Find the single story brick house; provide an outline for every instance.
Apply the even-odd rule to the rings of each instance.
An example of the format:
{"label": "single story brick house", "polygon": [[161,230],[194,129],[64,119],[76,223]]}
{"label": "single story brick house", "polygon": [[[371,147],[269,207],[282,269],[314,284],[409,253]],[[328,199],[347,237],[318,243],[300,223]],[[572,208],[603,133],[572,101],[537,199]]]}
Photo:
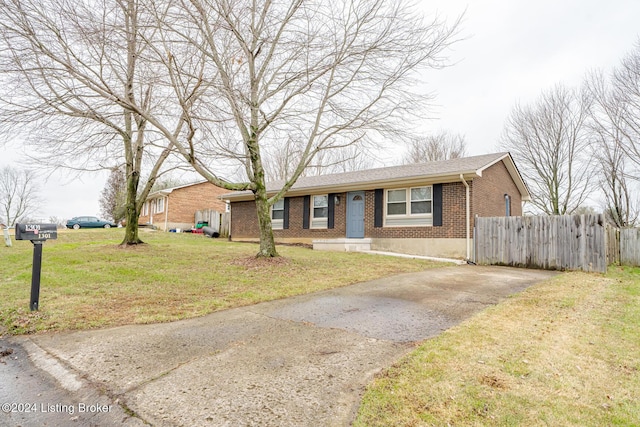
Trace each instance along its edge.
{"label": "single story brick house", "polygon": [[[354,250],[368,249],[440,257],[471,258],[474,216],[522,216],[522,202],[530,200],[530,194],[510,154],[504,152],[456,159],[318,176],[301,177],[282,199],[272,207],[271,214],[276,241],[284,243],[313,243],[315,249]],[[231,204],[231,235],[234,240],[257,240],[259,235],[254,198],[250,191],[227,193],[222,198]],[[267,183],[268,194],[275,194],[284,182]]]}
{"label": "single story brick house", "polygon": [[195,183],[159,190],[150,194],[144,204],[139,220],[139,224],[152,225],[164,231],[175,229],[191,229],[195,224],[195,213],[200,210],[211,209],[222,213],[226,211],[227,205],[220,197],[231,191],[219,187],[207,181],[201,181]]}

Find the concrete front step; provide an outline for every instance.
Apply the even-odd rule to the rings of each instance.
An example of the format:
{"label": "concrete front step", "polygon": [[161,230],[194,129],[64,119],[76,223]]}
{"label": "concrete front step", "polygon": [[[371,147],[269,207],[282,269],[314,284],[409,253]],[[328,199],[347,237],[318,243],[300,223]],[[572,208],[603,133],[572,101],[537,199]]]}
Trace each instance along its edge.
{"label": "concrete front step", "polygon": [[313,250],[336,251],[354,251],[358,252],[371,250],[371,238],[352,239],[346,238],[340,239],[331,239],[313,240]]}

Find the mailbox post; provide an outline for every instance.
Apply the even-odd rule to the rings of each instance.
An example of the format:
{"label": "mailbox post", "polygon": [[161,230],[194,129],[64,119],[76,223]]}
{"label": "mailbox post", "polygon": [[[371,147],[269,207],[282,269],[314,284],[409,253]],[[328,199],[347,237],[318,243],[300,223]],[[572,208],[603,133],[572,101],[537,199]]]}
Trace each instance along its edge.
{"label": "mailbox post", "polygon": [[15,240],[30,240],[34,246],[32,273],[30,308],[31,311],[37,311],[39,304],[40,283],[41,277],[42,249],[44,242],[49,239],[57,239],[57,228],[56,224],[16,224],[15,229]]}

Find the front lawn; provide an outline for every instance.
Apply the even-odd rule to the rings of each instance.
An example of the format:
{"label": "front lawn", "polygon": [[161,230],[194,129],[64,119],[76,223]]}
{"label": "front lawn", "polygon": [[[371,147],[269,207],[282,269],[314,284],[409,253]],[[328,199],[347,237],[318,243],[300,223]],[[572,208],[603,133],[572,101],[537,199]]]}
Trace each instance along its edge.
{"label": "front lawn", "polygon": [[141,237],[148,245],[124,249],[118,246],[122,239],[122,229],[104,230],[59,230],[58,239],[45,242],[43,250],[41,290],[38,313],[29,311],[33,245],[27,241],[14,242],[12,248],[0,247],[0,336],[4,325],[5,333],[20,334],[51,330],[73,330],[137,323],[163,322],[204,315],[213,311],[332,288],[400,273],[424,270],[441,264],[419,260],[353,253],[320,252],[301,247],[279,246],[278,250],[282,257],[274,260],[255,260],[254,255],[259,251],[256,244],[229,242],[223,239],[209,239],[199,235],[168,233],[141,230]]}
{"label": "front lawn", "polygon": [[640,426],[640,280],[640,268],[610,268],[609,274],[566,273],[532,287],[496,306],[489,308],[467,321],[422,344],[419,348],[380,375],[367,389],[355,426]]}

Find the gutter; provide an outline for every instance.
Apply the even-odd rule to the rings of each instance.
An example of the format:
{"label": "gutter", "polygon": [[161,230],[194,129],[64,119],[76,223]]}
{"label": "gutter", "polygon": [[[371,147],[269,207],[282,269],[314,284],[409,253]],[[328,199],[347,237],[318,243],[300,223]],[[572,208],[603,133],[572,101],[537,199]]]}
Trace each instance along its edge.
{"label": "gutter", "polygon": [[463,174],[460,174],[460,179],[466,188],[466,260],[469,261],[470,259],[470,242],[471,244],[470,237],[470,188],[468,184],[464,178]]}
{"label": "gutter", "polygon": [[168,219],[169,201],[169,197],[165,197],[166,201],[165,210],[165,225],[164,223],[165,232],[168,232]]}

